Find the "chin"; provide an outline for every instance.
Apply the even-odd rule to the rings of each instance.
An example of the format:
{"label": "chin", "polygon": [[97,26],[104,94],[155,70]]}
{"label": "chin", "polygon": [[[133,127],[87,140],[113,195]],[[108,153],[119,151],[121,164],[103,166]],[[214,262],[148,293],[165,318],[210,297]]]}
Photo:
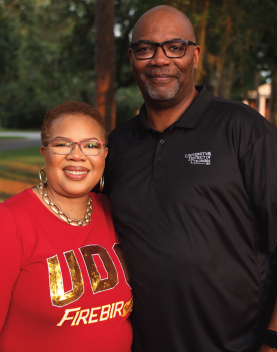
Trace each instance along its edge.
{"label": "chin", "polygon": [[63,192],[67,194],[69,197],[71,196],[75,198],[78,198],[78,196],[83,196],[91,191],[94,186],[89,184],[90,185],[73,185],[65,187],[62,187]]}
{"label": "chin", "polygon": [[159,102],[168,102],[174,100],[175,100],[178,95],[179,91],[179,86],[176,87],[176,86],[169,89],[155,89],[150,86],[151,85],[146,85],[145,89],[145,93],[152,101]]}

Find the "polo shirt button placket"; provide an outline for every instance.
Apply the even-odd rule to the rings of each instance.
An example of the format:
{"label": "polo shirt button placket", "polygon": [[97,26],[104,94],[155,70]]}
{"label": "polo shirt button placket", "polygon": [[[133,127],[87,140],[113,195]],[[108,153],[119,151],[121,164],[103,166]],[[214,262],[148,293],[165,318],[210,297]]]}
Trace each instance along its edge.
{"label": "polo shirt button placket", "polygon": [[153,167],[154,167],[153,172],[153,179],[161,179],[163,176],[164,163],[165,149],[165,141],[161,136],[161,139],[158,139],[157,142],[157,146],[155,158],[154,160],[155,160]]}

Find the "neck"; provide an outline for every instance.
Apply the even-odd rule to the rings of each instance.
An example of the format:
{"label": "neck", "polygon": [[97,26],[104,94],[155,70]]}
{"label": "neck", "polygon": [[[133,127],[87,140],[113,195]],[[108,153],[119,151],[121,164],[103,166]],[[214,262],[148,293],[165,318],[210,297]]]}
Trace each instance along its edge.
{"label": "neck", "polygon": [[158,131],[163,132],[166,128],[170,126],[180,118],[192,103],[199,93],[194,87],[191,93],[187,96],[188,97],[175,105],[171,105],[166,102],[156,102],[145,100],[145,102],[147,113],[147,119],[149,126]]}
{"label": "neck", "polygon": [[[82,195],[78,197],[69,197],[59,194],[52,189],[51,186],[47,185],[46,190],[49,196],[52,198],[53,202],[59,206],[63,212],[68,214],[70,218],[73,218],[79,220],[83,218],[87,210],[87,206],[89,197],[89,193],[87,194]],[[54,214],[58,217],[59,217],[51,208],[51,207],[44,202],[41,195],[40,194],[35,187],[34,192],[41,200],[44,205]]]}

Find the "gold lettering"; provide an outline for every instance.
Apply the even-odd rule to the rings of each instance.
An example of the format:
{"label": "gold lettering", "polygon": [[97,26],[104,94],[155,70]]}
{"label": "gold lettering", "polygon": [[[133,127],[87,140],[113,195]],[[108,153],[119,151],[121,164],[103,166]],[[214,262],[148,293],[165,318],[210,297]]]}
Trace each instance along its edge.
{"label": "gold lettering", "polygon": [[[66,309],[63,317],[61,321],[56,325],[61,327],[66,320],[72,320],[71,326],[78,326],[82,320],[84,325],[104,321],[115,318],[118,315],[122,317],[126,316],[126,315],[132,311],[133,303],[133,297],[132,299],[124,304],[124,301],[121,301],[114,303],[93,308],[85,309],[81,310],[81,307],[72,309]],[[75,315],[70,316],[73,311]],[[96,312],[98,310],[101,312]]]}
{"label": "gold lettering", "polygon": [[110,319],[114,318],[113,317],[113,312],[115,304],[114,302],[111,307],[110,315]]}
{"label": "gold lettering", "polygon": [[102,308],[100,307],[95,307],[97,308],[93,308],[92,307],[90,316],[89,320],[89,324],[92,323],[98,322],[98,319],[92,320],[92,318],[97,317],[97,314],[94,314],[94,310],[98,310]]}
{"label": "gold lettering", "polygon": [[69,251],[64,253],[70,272],[72,285],[72,290],[65,293],[64,288],[62,274],[60,265],[58,259],[57,255],[47,259],[49,273],[50,291],[51,301],[54,306],[62,307],[71,303],[77,300],[81,297],[84,292],[84,287],[82,275],[78,264],[77,260],[73,251]]}
{"label": "gold lettering", "polygon": [[102,308],[100,318],[99,320],[101,321],[108,320],[111,306],[109,305],[104,305],[106,306],[102,306]]}
{"label": "gold lettering", "polygon": [[78,316],[80,312],[78,310],[78,313],[77,311],[73,321],[71,325],[74,326],[76,322]]}
{"label": "gold lettering", "polygon": [[118,312],[120,317],[122,315],[121,311],[124,305],[124,303],[122,300],[121,302],[117,302],[115,308],[113,317],[115,318],[116,317],[116,313]]}
{"label": "gold lettering", "polygon": [[113,248],[120,262],[123,269],[124,274],[127,284],[131,287],[130,277],[129,276],[127,267],[126,263],[127,263],[125,259],[124,260],[124,255],[120,244],[118,243],[114,245]]}
{"label": "gold lettering", "polygon": [[[83,319],[83,323],[86,324],[87,324],[87,320],[86,319],[89,315],[90,310],[88,309],[87,309],[80,311],[80,313],[78,319],[76,323],[76,325],[79,325],[81,319],[82,321]],[[83,314],[83,313],[85,313],[84,317]]]}
{"label": "gold lettering", "polygon": [[130,301],[126,302],[123,308],[123,310],[122,317],[126,316],[128,313],[132,311],[133,307],[133,296]]}
{"label": "gold lettering", "polygon": [[[65,320],[72,320],[73,318],[75,319],[74,320],[74,321],[73,321],[71,325],[75,325],[73,324],[74,322],[76,317],[75,318],[74,317],[68,317],[68,314],[72,312],[75,312],[81,309],[81,307],[78,308],[70,309],[66,309],[64,315],[62,319],[57,325],[58,326],[62,326]],[[77,314],[79,313],[78,311]]]}
{"label": "gold lettering", "polygon": [[[118,278],[117,274],[116,269],[106,249],[98,245],[90,245],[80,248],[80,249],[86,265],[89,276],[91,282],[91,286],[94,293],[104,291],[112,288],[118,284]],[[97,269],[93,256],[95,253],[99,255],[101,259],[108,274],[108,278],[101,280],[101,277]]]}

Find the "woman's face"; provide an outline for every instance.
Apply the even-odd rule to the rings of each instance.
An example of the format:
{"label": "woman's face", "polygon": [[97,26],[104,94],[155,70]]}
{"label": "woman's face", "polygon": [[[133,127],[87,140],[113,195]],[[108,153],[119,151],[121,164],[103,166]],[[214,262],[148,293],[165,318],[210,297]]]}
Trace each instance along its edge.
{"label": "woman's face", "polygon": [[[104,172],[105,160],[109,150],[103,145],[100,152],[97,156],[87,156],[83,154],[79,146],[76,143],[70,154],[66,155],[55,154],[52,149],[50,143],[47,147],[41,146],[41,153],[45,161],[45,169],[48,181],[47,185],[51,192],[66,197],[72,197],[76,198],[88,194],[91,190],[99,181]],[[86,140],[94,140],[103,141],[102,131],[98,123],[88,116],[81,114],[76,114],[72,115],[68,115],[62,116],[53,121],[50,136],[50,140],[60,137],[71,140],[75,142],[80,142]]]}

